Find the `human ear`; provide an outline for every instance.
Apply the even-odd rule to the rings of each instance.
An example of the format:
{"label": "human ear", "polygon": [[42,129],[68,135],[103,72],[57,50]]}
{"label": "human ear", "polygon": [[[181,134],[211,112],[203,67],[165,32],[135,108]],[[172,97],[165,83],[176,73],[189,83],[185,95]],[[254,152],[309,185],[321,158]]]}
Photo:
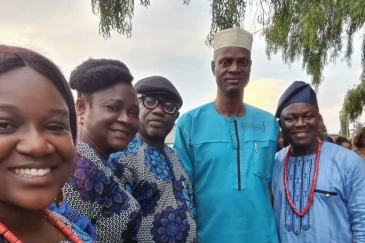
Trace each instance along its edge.
{"label": "human ear", "polygon": [[215,62],[216,61],[212,60],[211,65],[211,69],[214,76],[215,76]]}
{"label": "human ear", "polygon": [[80,117],[84,116],[86,111],[86,103],[87,103],[84,99],[80,98],[79,97],[76,101],[76,107],[77,115]]}

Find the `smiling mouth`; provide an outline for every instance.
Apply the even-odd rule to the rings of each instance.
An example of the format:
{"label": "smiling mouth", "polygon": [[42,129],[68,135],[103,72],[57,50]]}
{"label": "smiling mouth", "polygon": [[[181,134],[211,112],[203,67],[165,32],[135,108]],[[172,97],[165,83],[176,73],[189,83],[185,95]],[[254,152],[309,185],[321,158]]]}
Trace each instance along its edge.
{"label": "smiling mouth", "polygon": [[128,133],[120,130],[116,130],[112,129],[113,132],[119,134],[119,135],[123,134],[124,135],[128,135]]}
{"label": "smiling mouth", "polygon": [[310,133],[306,132],[298,132],[293,134],[295,135],[293,136],[302,137],[306,136]]}
{"label": "smiling mouth", "polygon": [[129,137],[129,133],[119,130],[116,130],[112,129],[112,130],[116,135],[117,137],[122,138],[124,139]]}
{"label": "smiling mouth", "polygon": [[51,168],[43,168],[39,169],[31,168],[18,168],[11,170],[14,172],[18,175],[24,177],[39,177],[44,176],[50,173],[51,172]]}
{"label": "smiling mouth", "polygon": [[241,79],[237,78],[234,78],[230,79],[226,79],[227,82],[240,82]]}

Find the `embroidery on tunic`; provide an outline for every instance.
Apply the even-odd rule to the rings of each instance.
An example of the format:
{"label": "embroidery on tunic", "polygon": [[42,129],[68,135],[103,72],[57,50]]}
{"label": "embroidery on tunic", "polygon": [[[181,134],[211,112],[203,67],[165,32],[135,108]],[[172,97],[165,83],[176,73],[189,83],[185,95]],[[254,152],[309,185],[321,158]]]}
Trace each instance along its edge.
{"label": "embroidery on tunic", "polygon": [[[314,159],[308,159],[304,157],[300,157],[298,158],[290,158],[288,173],[288,183],[290,195],[295,205],[301,212],[308,203],[313,176],[312,169]],[[305,216],[301,217],[295,214],[290,205],[286,199],[285,214],[285,226],[284,226],[287,231],[292,231],[297,234],[301,233],[301,230],[307,231],[310,227],[310,216],[309,211]]]}

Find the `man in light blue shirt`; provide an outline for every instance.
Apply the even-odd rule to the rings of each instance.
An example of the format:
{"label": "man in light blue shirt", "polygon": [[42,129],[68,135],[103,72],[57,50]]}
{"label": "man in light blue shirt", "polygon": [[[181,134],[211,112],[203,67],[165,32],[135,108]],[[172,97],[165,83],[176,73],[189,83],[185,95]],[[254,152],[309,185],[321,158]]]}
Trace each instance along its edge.
{"label": "man in light blue shirt", "polygon": [[365,164],[359,156],[347,149],[332,143],[320,141],[317,137],[320,124],[318,104],[316,94],[309,84],[297,80],[283,94],[280,99],[276,115],[279,119],[284,139],[291,145],[277,153],[274,169],[273,178],[274,210],[281,243],[354,243],[365,243]]}
{"label": "man in light blue shirt", "polygon": [[212,69],[217,85],[217,97],[215,101],[204,105],[184,114],[180,119],[176,129],[175,148],[181,158],[188,175],[193,185],[197,214],[198,243],[240,243],[244,242],[265,243],[277,243],[278,241],[273,212],[270,200],[269,185],[271,181],[273,164],[278,140],[278,124],[274,116],[265,111],[243,103],[244,89],[248,83],[252,64],[251,58],[252,34],[242,29],[232,28],[216,33],[214,41],[214,59],[212,63]]}

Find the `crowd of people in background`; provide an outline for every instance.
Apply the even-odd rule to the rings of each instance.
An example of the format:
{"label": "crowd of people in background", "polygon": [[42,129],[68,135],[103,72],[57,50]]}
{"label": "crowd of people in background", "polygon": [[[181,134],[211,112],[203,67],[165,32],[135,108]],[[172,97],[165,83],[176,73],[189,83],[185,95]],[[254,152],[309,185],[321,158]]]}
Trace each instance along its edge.
{"label": "crowd of people in background", "polygon": [[[200,106],[180,116],[183,99],[173,82],[162,76],[149,76],[132,84],[133,77],[127,65],[118,60],[91,58],[83,62],[72,72],[68,82],[55,64],[43,56],[27,49],[0,44],[0,243],[89,243],[150,242],[183,243],[237,243],[244,242],[267,243],[354,243],[365,243],[365,127],[351,141],[341,135],[334,140],[328,135],[315,92],[307,82],[294,81],[280,97],[275,115],[244,102],[245,88],[249,83],[251,70],[253,34],[240,28],[230,28],[218,32],[214,38],[214,53],[211,69],[216,81],[217,95],[215,101]],[[173,149],[165,143],[166,138],[176,123],[176,135]],[[72,96],[71,89],[78,91],[76,99]]]}

